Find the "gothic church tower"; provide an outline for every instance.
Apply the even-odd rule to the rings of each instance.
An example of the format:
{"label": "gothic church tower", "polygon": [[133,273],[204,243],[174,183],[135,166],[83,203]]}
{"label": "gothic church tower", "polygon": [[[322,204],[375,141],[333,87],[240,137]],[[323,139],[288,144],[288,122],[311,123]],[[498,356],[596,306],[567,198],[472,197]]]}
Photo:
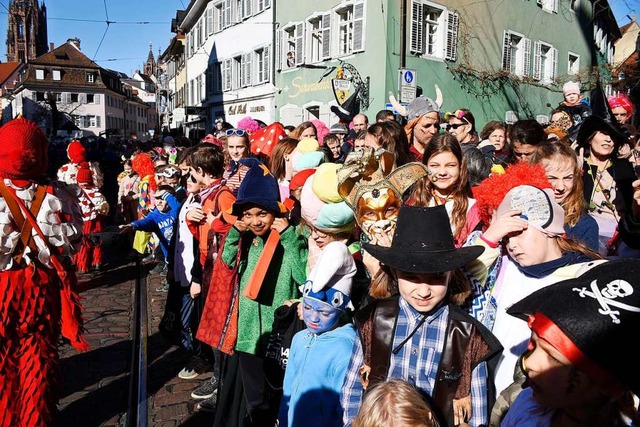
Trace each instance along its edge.
{"label": "gothic church tower", "polygon": [[38,0],[14,0],[9,3],[7,42],[7,62],[21,62],[26,63],[48,51],[48,44],[46,10],[44,2],[39,6]]}

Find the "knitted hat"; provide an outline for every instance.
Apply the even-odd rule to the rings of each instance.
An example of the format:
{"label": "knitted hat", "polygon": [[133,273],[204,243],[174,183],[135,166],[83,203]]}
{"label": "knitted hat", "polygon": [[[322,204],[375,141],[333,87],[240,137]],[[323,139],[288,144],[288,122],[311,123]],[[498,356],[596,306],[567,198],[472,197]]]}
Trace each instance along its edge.
{"label": "knitted hat", "polygon": [[69,159],[73,163],[78,164],[78,163],[86,161],[86,150],[80,141],[76,140],[72,140],[69,144],[67,148],[67,155]]}
{"label": "knitted hat", "polygon": [[300,196],[301,214],[304,220],[314,227],[325,233],[336,233],[345,232],[353,230],[355,223],[354,212],[344,201],[337,191],[337,169],[340,165],[329,163],[320,165],[316,170],[315,173],[308,178],[304,185]]}
{"label": "knitted hat", "polygon": [[340,123],[335,123],[337,124],[333,124],[330,128],[330,134],[340,134],[345,135],[349,132],[347,128],[344,124]]}
{"label": "knitted hat", "polygon": [[11,121],[0,128],[0,157],[2,160],[0,163],[0,177],[12,179],[30,179],[39,177],[46,172],[48,160],[48,140],[36,124],[22,117]]}
{"label": "knitted hat", "polygon": [[581,91],[580,90],[580,86],[579,82],[568,81],[570,82],[566,82],[563,86],[563,95],[576,94],[580,95]]}
{"label": "knitted hat", "polygon": [[87,162],[81,162],[78,164],[77,175],[76,181],[77,179],[78,184],[92,184],[93,182],[92,175],[91,171]]}
{"label": "knitted hat", "polygon": [[311,138],[303,138],[298,143],[295,149],[290,153],[291,161],[294,173],[319,166],[324,161],[325,157],[319,146],[318,140]]}
{"label": "knitted hat", "polygon": [[637,362],[637,355],[630,345],[629,339],[637,333],[640,320],[640,261],[636,259],[624,259],[613,261],[602,262],[580,276],[540,289],[511,306],[507,311],[511,315],[528,321],[530,328],[557,350],[569,359],[571,363],[606,390],[617,391],[628,389],[637,395],[640,391],[640,366]]}
{"label": "knitted hat", "polygon": [[315,299],[328,304],[337,309],[345,311],[350,304],[350,296],[352,285],[352,280],[356,273],[356,266],[353,257],[344,243],[335,241],[327,244],[323,249],[318,260],[303,286],[303,297]]}
{"label": "knitted hat", "polygon": [[254,204],[259,206],[274,214],[286,213],[287,209],[280,201],[280,195],[277,180],[265,165],[256,159],[250,159],[253,160],[238,190],[237,198],[232,207],[232,214],[240,218],[243,206]]}
{"label": "knitted hat", "polygon": [[508,211],[513,210],[521,211],[519,217],[525,220],[535,228],[544,233],[557,236],[561,236],[565,233],[564,226],[564,210],[555,200],[554,194],[552,189],[547,188],[543,190],[529,185],[521,185],[512,189],[507,193],[497,209],[497,215],[499,216]]}

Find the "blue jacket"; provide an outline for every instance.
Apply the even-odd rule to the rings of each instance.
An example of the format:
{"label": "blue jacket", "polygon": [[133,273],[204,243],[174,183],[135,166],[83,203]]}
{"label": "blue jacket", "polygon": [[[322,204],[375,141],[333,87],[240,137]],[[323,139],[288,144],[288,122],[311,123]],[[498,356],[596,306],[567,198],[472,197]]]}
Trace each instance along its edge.
{"label": "blue jacket", "polygon": [[177,218],[181,204],[173,195],[168,194],[166,200],[170,207],[169,211],[165,213],[161,212],[156,208],[152,211],[143,219],[132,222],[133,229],[149,232],[153,232],[158,236],[160,245],[166,259],[168,259],[168,248],[173,232],[173,226]]}
{"label": "blue jacket", "polygon": [[355,327],[351,324],[346,325],[318,335],[312,333],[307,329],[298,332],[293,338],[286,368],[283,389],[283,395],[279,415],[279,427],[320,427],[343,426],[342,419],[343,410],[340,403],[341,390],[347,371],[356,335]]}

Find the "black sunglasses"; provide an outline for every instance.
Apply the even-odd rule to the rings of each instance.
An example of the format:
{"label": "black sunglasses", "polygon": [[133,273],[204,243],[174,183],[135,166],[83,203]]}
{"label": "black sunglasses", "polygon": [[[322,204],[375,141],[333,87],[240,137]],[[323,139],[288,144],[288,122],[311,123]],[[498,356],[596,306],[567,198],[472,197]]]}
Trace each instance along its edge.
{"label": "black sunglasses", "polygon": [[225,133],[227,136],[231,136],[235,135],[238,136],[242,136],[246,135],[246,131],[241,129],[229,129],[225,131]]}
{"label": "black sunglasses", "polygon": [[453,129],[457,129],[462,126],[466,125],[468,123],[458,123],[456,124],[447,124],[446,127],[447,130]]}

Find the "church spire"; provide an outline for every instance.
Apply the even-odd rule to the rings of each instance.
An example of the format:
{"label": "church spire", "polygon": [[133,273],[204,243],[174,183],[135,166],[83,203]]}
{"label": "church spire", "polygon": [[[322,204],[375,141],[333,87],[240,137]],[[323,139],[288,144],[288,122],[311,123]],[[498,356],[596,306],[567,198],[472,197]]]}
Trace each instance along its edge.
{"label": "church spire", "polygon": [[152,48],[152,44],[150,41],[149,46],[149,51],[147,60],[144,66],[144,74],[151,76],[156,74],[156,64]]}

